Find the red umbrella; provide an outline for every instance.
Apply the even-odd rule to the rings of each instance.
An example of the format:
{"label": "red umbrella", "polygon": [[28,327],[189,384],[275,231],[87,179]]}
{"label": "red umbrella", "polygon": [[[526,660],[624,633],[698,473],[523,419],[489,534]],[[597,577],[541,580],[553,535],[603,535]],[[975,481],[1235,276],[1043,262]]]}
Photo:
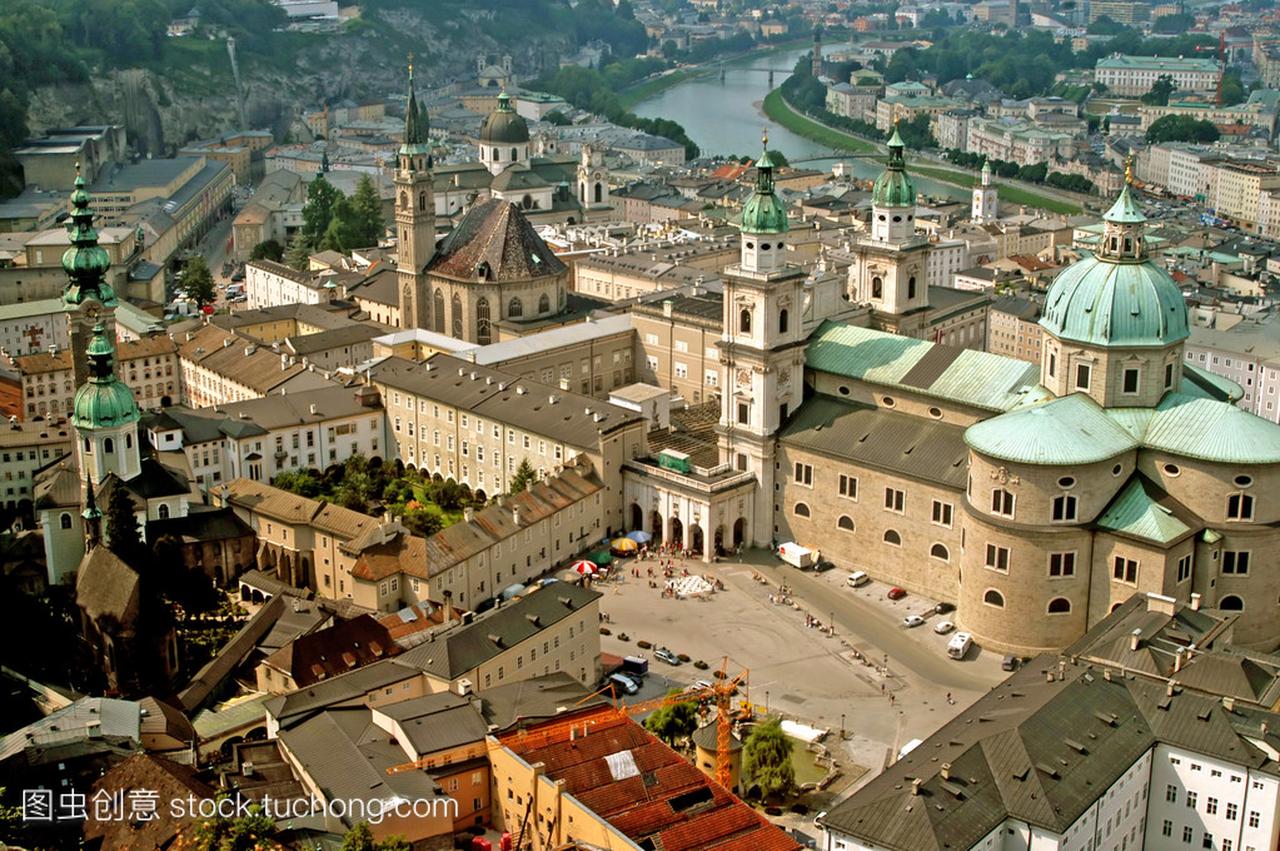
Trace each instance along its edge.
{"label": "red umbrella", "polygon": [[595,564],[587,560],[580,560],[571,565],[571,569],[580,574],[587,575],[594,574],[598,569]]}

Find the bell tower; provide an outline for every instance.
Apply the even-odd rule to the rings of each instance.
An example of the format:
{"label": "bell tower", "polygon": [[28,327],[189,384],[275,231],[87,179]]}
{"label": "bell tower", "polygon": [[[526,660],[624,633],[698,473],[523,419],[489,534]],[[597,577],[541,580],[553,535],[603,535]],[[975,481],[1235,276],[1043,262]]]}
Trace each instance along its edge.
{"label": "bell tower", "polygon": [[400,325],[404,328],[430,328],[430,306],[427,292],[425,268],[435,250],[435,213],[431,170],[433,166],[426,113],[417,104],[413,83],[413,64],[410,55],[408,100],[406,107],[404,137],[398,155],[394,181],[396,189],[395,218],[397,233],[397,273],[399,288]]}
{"label": "bell tower", "polygon": [[607,173],[605,169],[603,154],[599,146],[594,143],[587,143],[582,146],[580,160],[577,171],[578,194],[580,203],[584,210],[609,205],[609,190]]}
{"label": "bell tower", "polygon": [[92,330],[93,336],[85,352],[88,379],[78,390],[74,398],[72,420],[78,439],[77,451],[80,469],[91,484],[101,485],[107,475],[112,474],[127,482],[139,474],[141,461],[138,433],[139,410],[131,390],[114,372],[115,348],[106,336],[105,326],[99,322]]}
{"label": "bell tower", "polygon": [[98,243],[98,234],[93,226],[94,214],[90,208],[90,197],[77,162],[75,184],[70,200],[72,208],[68,229],[72,244],[63,254],[62,265],[69,279],[63,293],[63,308],[67,311],[75,387],[85,384],[89,374],[87,350],[97,326],[102,325],[102,333],[113,342],[115,338],[114,313],[118,303],[113,289],[106,279],[111,257]]}
{"label": "bell tower", "polygon": [[726,385],[721,396],[721,414],[718,430],[721,461],[741,471],[754,473],[759,483],[746,538],[755,545],[769,542],[773,534],[773,505],[775,434],[802,401],[805,339],[801,326],[806,271],[785,261],[789,224],[785,206],[775,193],[772,158],[767,149],[767,134],[763,140],[765,149],[756,164],[757,176],[754,192],[742,209],[740,261],[724,269],[722,333],[718,348]]}
{"label": "bell tower", "polygon": [[978,224],[985,224],[996,221],[998,217],[998,190],[992,182],[992,174],[989,160],[984,162],[979,183],[972,189],[971,221]]}

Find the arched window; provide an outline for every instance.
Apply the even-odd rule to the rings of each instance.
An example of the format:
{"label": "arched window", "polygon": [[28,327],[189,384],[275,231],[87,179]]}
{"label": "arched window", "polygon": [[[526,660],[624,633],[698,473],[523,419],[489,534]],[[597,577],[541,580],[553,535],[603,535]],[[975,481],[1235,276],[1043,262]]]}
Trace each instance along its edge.
{"label": "arched window", "polygon": [[169,505],[161,503],[158,507],[157,512],[159,519],[168,519],[170,515]]}
{"label": "arched window", "polygon": [[112,438],[105,438],[103,444],[103,448],[105,453],[109,454],[113,453],[114,449],[114,442]]}
{"label": "arched window", "polygon": [[853,519],[847,515],[842,515],[838,518],[837,525],[838,528],[846,531],[855,531],[855,525]]}
{"label": "arched window", "polygon": [[594,203],[602,203],[603,189],[601,182],[596,182],[594,186]]}
{"label": "arched window", "polygon": [[476,304],[476,339],[479,344],[484,345],[491,343],[491,327],[489,305],[487,298],[481,297]]}
{"label": "arched window", "polygon": [[131,433],[126,433],[125,437],[125,441],[126,449],[133,449],[133,441]]}
{"label": "arched window", "polygon": [[908,282],[908,294],[907,292],[908,299],[912,299],[916,297],[916,277],[910,276]]}
{"label": "arched window", "polygon": [[521,205],[523,209],[527,210],[533,208],[533,199],[531,195],[526,193],[522,199]]}
{"label": "arched window", "polygon": [[740,318],[739,325],[740,333],[747,334],[751,333],[752,319],[750,310],[743,308],[740,313]]}
{"label": "arched window", "polygon": [[463,334],[463,330],[462,303],[459,295],[455,293],[452,298],[451,311],[451,325],[452,329],[451,333],[454,338],[461,339]]}
{"label": "arched window", "polygon": [[901,539],[900,535],[897,531],[890,529],[885,532],[883,538],[885,543],[895,546],[901,546]]}
{"label": "arched window", "polygon": [[399,206],[402,208],[407,208],[409,204],[407,193],[402,191],[399,196]]}
{"label": "arched window", "polygon": [[941,543],[934,543],[930,550],[930,556],[945,562],[945,561],[949,561],[949,551],[946,546]]}
{"label": "arched window", "polygon": [[872,284],[871,297],[877,299],[883,298],[883,281],[881,277],[877,276],[872,278]]}
{"label": "arched window", "polygon": [[1226,611],[1243,611],[1244,607],[1242,598],[1236,595],[1229,595],[1221,599],[1219,606],[1220,609]]}
{"label": "arched window", "polygon": [[540,295],[538,303],[538,314],[544,314],[550,311],[550,300],[547,294],[545,293]]}
{"label": "arched window", "polygon": [[435,332],[443,334],[445,330],[445,305],[443,293],[438,287],[433,295],[434,326]]}
{"label": "arched window", "polygon": [[523,308],[521,300],[517,297],[513,297],[509,302],[508,307],[508,318],[518,318],[522,316]]}
{"label": "arched window", "polygon": [[72,529],[72,516],[68,513],[63,513],[60,517],[60,527],[63,529]]}
{"label": "arched window", "polygon": [[809,507],[806,503],[798,502],[794,507],[794,514],[799,517],[809,518],[812,515]]}
{"label": "arched window", "polygon": [[427,208],[427,194],[424,192],[420,192],[418,199],[418,207],[419,211],[425,211]]}
{"label": "arched window", "polygon": [[778,325],[780,334],[785,334],[788,330],[788,311],[785,309],[781,309],[779,313]]}
{"label": "arched window", "polygon": [[998,608],[1003,608],[1005,604],[1003,596],[1000,592],[994,589],[989,589],[984,594],[983,599],[983,603]]}
{"label": "arched window", "polygon": [[1063,614],[1070,613],[1071,609],[1071,603],[1066,597],[1057,597],[1050,600],[1047,607],[1047,614]]}
{"label": "arched window", "polygon": [[1235,493],[1228,496],[1227,519],[1232,520],[1252,520],[1254,499],[1252,495],[1244,493]]}
{"label": "arched window", "polygon": [[492,160],[495,162],[500,161],[501,159],[500,149],[496,148],[492,148]]}
{"label": "arched window", "polygon": [[517,148],[513,147],[511,150],[511,160],[515,162],[518,158],[518,153]]}

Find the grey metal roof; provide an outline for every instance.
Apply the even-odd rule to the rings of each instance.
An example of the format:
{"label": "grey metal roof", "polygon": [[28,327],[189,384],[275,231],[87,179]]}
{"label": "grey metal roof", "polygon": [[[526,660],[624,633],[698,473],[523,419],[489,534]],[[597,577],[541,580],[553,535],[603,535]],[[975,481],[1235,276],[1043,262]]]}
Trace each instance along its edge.
{"label": "grey metal roof", "polygon": [[603,696],[589,697],[592,693],[567,672],[559,671],[542,676],[485,689],[479,695],[485,721],[503,731],[523,720],[548,718],[558,715],[564,709],[585,708],[609,702]]}
{"label": "grey metal roof", "polygon": [[630,315],[624,314],[596,320],[591,319],[562,326],[539,333],[471,349],[459,354],[459,358],[483,365],[501,364],[552,350],[617,334],[629,332],[633,326]]}
{"label": "grey metal roof", "polygon": [[962,427],[819,395],[805,402],[789,420],[779,437],[783,444],[799,447],[840,459],[865,464],[956,489],[964,488],[967,475],[967,454]]}
{"label": "grey metal roof", "polygon": [[407,740],[417,754],[429,754],[483,740],[488,732],[488,727],[477,706],[470,700],[449,691],[407,700],[376,708],[375,713],[397,722]]}
{"label": "grey metal roof", "polygon": [[[0,764],[25,751],[49,750],[80,742],[94,735],[107,740],[129,740],[140,744],[141,728],[141,708],[138,702],[97,697],[88,697],[79,700],[1,738],[0,743]],[[35,763],[29,754],[28,762]]]}
{"label": "grey metal roof", "polygon": [[305,715],[336,703],[361,696],[372,690],[392,685],[420,675],[420,670],[403,662],[403,657],[380,661],[271,700],[265,704],[268,714],[276,718],[283,727]]}
{"label": "grey metal roof", "polygon": [[[1274,727],[1280,715],[1247,709],[1226,710],[1219,699],[1185,692],[1166,697],[1164,686],[1139,679],[1107,678],[1097,668],[1067,665],[1050,681],[1045,674],[1058,668],[1054,658],[1042,655],[995,688],[848,799],[831,809],[824,821],[829,829],[893,851],[969,848],[1010,817],[1058,833],[1063,832],[1145,752],[1160,741],[1279,776],[1280,765],[1246,738],[1266,738],[1273,748],[1276,736],[1259,732],[1259,721]],[[948,780],[941,776],[941,765],[950,764]],[[913,792],[912,779],[920,779],[918,793]]]}
{"label": "grey metal roof", "polygon": [[[488,611],[469,623],[433,631],[427,640],[397,658],[404,664],[413,666],[444,679],[453,680],[476,668],[486,661],[532,638],[551,625],[579,613],[591,603],[603,596],[600,592],[569,583],[560,582],[545,586],[510,603]],[[594,618],[588,629],[597,628]]]}

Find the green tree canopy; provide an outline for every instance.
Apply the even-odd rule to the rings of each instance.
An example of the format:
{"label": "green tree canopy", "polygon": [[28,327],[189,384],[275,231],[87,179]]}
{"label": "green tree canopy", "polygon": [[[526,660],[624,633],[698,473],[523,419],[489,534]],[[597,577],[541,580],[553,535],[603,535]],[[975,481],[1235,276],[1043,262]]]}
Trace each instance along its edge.
{"label": "green tree canopy", "polygon": [[[685,701],[661,707],[649,715],[644,722],[644,727],[673,748],[679,742],[689,738],[698,728],[697,704],[691,701]],[[676,694],[679,690],[674,690],[671,694]]]}
{"label": "green tree canopy", "polygon": [[299,271],[308,270],[310,250],[299,230],[290,241],[283,262],[290,267]]}
{"label": "green tree canopy", "polygon": [[509,484],[509,493],[513,494],[525,491],[529,486],[537,481],[537,474],[527,458],[521,461],[516,470]]}
{"label": "green tree canopy", "polygon": [[284,258],[284,248],[276,239],[272,238],[259,243],[252,248],[249,258],[251,260],[270,260],[276,262],[282,262]]}
{"label": "green tree canopy", "polygon": [[200,307],[216,302],[217,294],[211,273],[203,256],[195,255],[186,262],[183,273],[182,284],[190,299]]}
{"label": "green tree canopy", "polygon": [[104,516],[106,541],[109,549],[127,563],[136,564],[138,557],[143,551],[135,506],[126,489],[117,482],[117,486],[112,488]]}
{"label": "green tree canopy", "polygon": [[358,242],[349,248],[375,246],[385,233],[385,224],[381,197],[372,179],[366,174],[359,179],[351,200],[351,211],[354,217],[353,235]]}
{"label": "green tree canopy", "polygon": [[793,742],[782,732],[780,719],[775,717],[768,720],[754,728],[744,744],[744,769],[752,784],[759,788],[762,794],[766,796],[786,793],[795,785],[794,768],[791,761]]}
{"label": "green tree canopy", "polygon": [[1141,101],[1145,104],[1152,105],[1167,106],[1170,98],[1176,87],[1173,78],[1169,75],[1161,75],[1152,86],[1148,93],[1141,96]]}
{"label": "green tree canopy", "polygon": [[411,846],[406,840],[399,836],[393,836],[376,842],[367,822],[359,822],[348,831],[344,836],[340,851],[410,851]]}
{"label": "green tree canopy", "polygon": [[1220,135],[1218,129],[1209,121],[1195,119],[1191,116],[1170,114],[1162,117],[1153,122],[1147,130],[1146,137],[1148,142],[1156,143],[1174,141],[1202,143],[1210,143],[1216,141]]}
{"label": "green tree canopy", "polygon": [[335,208],[343,194],[331,184],[320,173],[309,185],[307,198],[302,211],[303,223],[299,233],[305,245],[310,249],[318,248],[326,233],[334,216]]}
{"label": "green tree canopy", "polygon": [[[262,851],[284,847],[268,839],[275,831],[274,821],[264,814],[260,805],[254,804],[249,808],[250,815],[238,818],[216,817],[199,821],[196,825],[194,841],[190,847],[195,851]],[[225,793],[220,793],[219,799],[225,797]]]}

